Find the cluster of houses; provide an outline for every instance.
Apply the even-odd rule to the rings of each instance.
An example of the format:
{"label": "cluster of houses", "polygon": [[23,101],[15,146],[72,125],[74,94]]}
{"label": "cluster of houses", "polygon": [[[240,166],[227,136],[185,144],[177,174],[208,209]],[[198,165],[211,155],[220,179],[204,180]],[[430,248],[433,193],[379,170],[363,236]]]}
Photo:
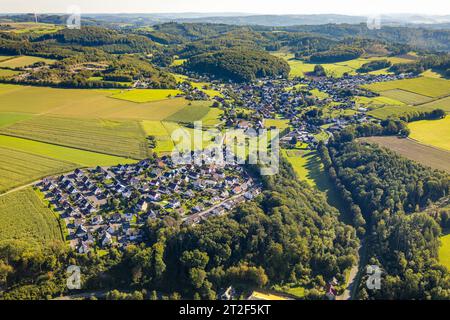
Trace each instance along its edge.
{"label": "cluster of houses", "polygon": [[66,224],[70,245],[80,253],[86,253],[93,249],[100,249],[114,246],[120,249],[131,243],[142,242],[143,238],[142,227],[148,219],[160,219],[167,215],[175,215],[187,223],[197,223],[210,216],[222,214],[231,210],[240,202],[253,199],[260,191],[260,183],[247,173],[242,166],[235,164],[218,165],[214,163],[190,164],[182,165],[173,163],[170,157],[139,161],[139,163],[109,167],[98,167],[90,169],[79,169],[64,175],[46,178],[35,185],[59,214]]}

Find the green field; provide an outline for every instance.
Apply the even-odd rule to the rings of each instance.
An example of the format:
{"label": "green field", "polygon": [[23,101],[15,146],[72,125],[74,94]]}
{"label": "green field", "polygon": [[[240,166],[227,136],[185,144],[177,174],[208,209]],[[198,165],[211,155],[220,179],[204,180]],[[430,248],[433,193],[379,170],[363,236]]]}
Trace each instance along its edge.
{"label": "green field", "polygon": [[[393,63],[404,63],[411,62],[411,60],[406,58],[398,57],[373,57],[369,58],[360,58],[347,61],[332,63],[326,63],[322,64],[328,75],[334,77],[342,77],[345,73],[352,74],[356,74],[356,70],[360,68],[364,64],[371,61],[376,60],[386,59]],[[298,77],[304,77],[306,73],[309,73],[313,71],[316,64],[300,60],[295,59],[293,54],[284,52],[275,52],[274,55],[287,61],[291,68],[290,76],[291,78]],[[378,70],[373,73],[377,74],[383,74],[388,73],[386,69],[382,70]]]}
{"label": "green field", "polygon": [[143,129],[148,136],[153,136],[156,138],[157,144],[156,148],[154,150],[156,153],[161,154],[171,153],[174,148],[174,144],[170,136],[171,132],[168,127],[164,122],[160,121],[146,121],[148,120],[142,122]]}
{"label": "green field", "polygon": [[289,127],[289,120],[285,119],[265,119],[264,121],[264,125],[267,129],[268,128],[274,127],[280,130],[283,130]]}
{"label": "green field", "polygon": [[419,106],[422,108],[425,108],[429,110],[433,110],[438,108],[442,109],[448,113],[450,113],[450,97],[446,97],[446,98],[439,99]]}
{"label": "green field", "polygon": [[190,102],[183,98],[168,99],[160,101],[145,103],[139,103],[123,100],[110,98],[111,95],[120,93],[120,90],[63,89],[0,84],[0,112],[26,113],[55,115],[67,117],[88,118],[119,119],[150,120],[162,120],[188,107],[190,105],[202,105],[205,103],[194,101]]}
{"label": "green field", "polygon": [[19,57],[0,62],[0,68],[22,68],[33,64],[37,62],[44,62],[47,64],[52,64],[56,62],[55,60],[47,59],[39,57],[27,56],[19,56]]}
{"label": "green field", "polygon": [[5,30],[5,32],[17,33],[20,34],[30,32],[32,32],[36,34],[45,34],[57,32],[63,28],[63,26],[59,25],[49,24],[45,23],[25,22],[8,22],[4,24],[6,24],[12,28],[11,30]]}
{"label": "green field", "polygon": [[21,72],[12,70],[6,69],[0,69],[0,77],[2,77],[6,78],[14,76],[18,74],[21,74],[19,73]]}
{"label": "green field", "polygon": [[151,102],[163,100],[171,98],[183,93],[183,92],[179,90],[161,89],[136,89],[130,90],[122,91],[111,96],[113,98],[139,103]]}
{"label": "green field", "polygon": [[439,148],[450,151],[450,115],[445,118],[440,120],[426,120],[414,122],[409,123],[408,125],[411,131],[410,138],[422,143]]}
{"label": "green field", "polygon": [[0,55],[0,62],[14,58],[14,56],[8,56]]}
{"label": "green field", "polygon": [[122,121],[83,119],[85,120],[43,116],[39,116],[16,123],[11,126],[0,129],[0,134],[8,135],[23,138],[44,142],[90,151],[112,155],[136,159],[144,158],[148,156],[148,149],[146,145],[145,135],[140,125],[137,121]]}
{"label": "green field", "polygon": [[12,113],[0,113],[0,128],[8,126],[20,121],[31,118],[32,116],[28,114]]}
{"label": "green field", "polygon": [[441,242],[441,246],[439,252],[439,259],[441,264],[445,266],[449,271],[450,269],[450,234],[448,234],[440,238]]}
{"label": "green field", "polygon": [[446,80],[437,78],[420,77],[418,78],[392,81],[376,83],[364,86],[364,87],[368,89],[379,93],[383,93],[385,91],[398,89],[418,94],[424,96],[434,98],[450,95],[450,80]]}
{"label": "green field", "polygon": [[98,165],[103,166],[111,166],[121,164],[128,164],[136,162],[136,161],[124,158],[98,153],[60,146],[52,144],[19,138],[8,136],[0,135],[0,147],[21,151],[40,156],[49,157],[58,160],[74,163],[82,167],[93,167]]}
{"label": "green field", "polygon": [[367,97],[359,96],[354,98],[355,102],[356,102],[357,106],[372,107],[379,107],[389,105],[397,105],[401,106],[405,104],[404,103],[400,101],[390,98],[381,96],[377,97]]}
{"label": "green field", "polygon": [[345,208],[338,194],[324,169],[321,160],[315,151],[303,150],[282,150],[282,154],[292,165],[299,179],[305,181],[313,187],[317,187],[318,189],[326,194],[328,203],[338,209],[341,215],[341,217],[345,222],[350,223],[351,221],[350,215]]}
{"label": "green field", "polygon": [[201,120],[209,114],[211,102],[203,101],[202,103],[198,102],[189,106],[188,106],[164,119],[166,121],[175,122],[190,123]]}
{"label": "green field", "polygon": [[366,113],[371,116],[382,120],[386,119],[390,117],[401,117],[399,116],[405,115],[411,112],[416,112],[424,110],[425,109],[417,106],[386,106],[379,108],[370,111]]}
{"label": "green field", "polygon": [[416,105],[426,103],[432,100],[432,98],[411,92],[402,90],[400,89],[394,89],[392,90],[387,90],[382,92],[382,96],[402,102],[409,105]]}
{"label": "green field", "polygon": [[37,180],[46,176],[69,171],[78,167],[75,163],[53,159],[49,157],[38,155],[23,151],[0,147],[0,193],[16,187],[18,187]]}
{"label": "green field", "polygon": [[31,188],[0,196],[0,243],[13,240],[20,240],[32,245],[37,245],[57,240],[63,241],[63,235],[59,224],[54,212],[48,209],[33,190]]}

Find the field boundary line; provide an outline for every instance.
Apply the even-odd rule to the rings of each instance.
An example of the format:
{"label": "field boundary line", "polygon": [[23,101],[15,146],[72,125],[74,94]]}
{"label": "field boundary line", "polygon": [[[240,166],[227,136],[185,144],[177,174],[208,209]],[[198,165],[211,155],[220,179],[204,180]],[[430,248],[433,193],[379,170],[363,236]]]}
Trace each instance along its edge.
{"label": "field boundary line", "polygon": [[409,138],[405,138],[407,139],[418,144],[420,144],[424,146],[432,148],[436,150],[445,152],[450,154],[450,151],[445,149],[440,148],[432,145],[427,144],[415,139],[408,137]]}

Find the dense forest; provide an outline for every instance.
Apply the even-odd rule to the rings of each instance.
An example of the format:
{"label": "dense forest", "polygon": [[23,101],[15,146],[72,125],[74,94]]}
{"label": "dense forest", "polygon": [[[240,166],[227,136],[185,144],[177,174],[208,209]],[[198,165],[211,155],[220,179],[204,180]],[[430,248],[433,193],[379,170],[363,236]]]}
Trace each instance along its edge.
{"label": "dense forest", "polygon": [[256,201],[243,204],[228,216],[209,219],[201,224],[194,226],[185,226],[173,218],[157,221],[148,221],[146,228],[148,242],[140,246],[129,246],[123,253],[111,248],[108,255],[100,259],[95,254],[78,255],[59,245],[53,245],[41,250],[32,250],[23,244],[6,245],[0,246],[0,284],[5,290],[2,298],[11,299],[23,298],[38,299],[66,293],[64,280],[66,264],[79,265],[82,269],[84,289],[107,290],[125,288],[149,293],[155,290],[159,294],[174,297],[211,299],[231,284],[245,292],[254,288],[269,288],[275,285],[300,286],[306,288],[306,297],[321,298],[327,281],[335,277],[343,284],[345,280],[344,272],[356,262],[356,253],[359,243],[353,228],[338,221],[338,211],[328,205],[323,194],[297,179],[291,165],[283,161],[278,175],[264,178],[265,191]]}
{"label": "dense forest", "polygon": [[264,52],[251,51],[247,50],[223,50],[215,52],[208,53],[195,56],[189,59],[186,64],[186,69],[202,74],[208,74],[217,78],[228,80],[232,80],[236,82],[244,82],[253,81],[258,78],[271,77],[287,77],[289,73],[290,69],[289,65],[283,60]]}
{"label": "dense forest", "polygon": [[371,298],[384,299],[441,299],[450,297],[450,280],[448,271],[438,263],[439,237],[441,233],[440,223],[449,219],[441,215],[433,216],[421,212],[424,208],[450,194],[450,177],[445,173],[429,169],[378,146],[354,140],[345,135],[338,136],[326,147],[321,147],[321,155],[330,176],[353,215],[353,222],[360,235],[364,235],[367,248],[367,265],[377,265],[383,270],[383,284],[380,290],[368,290],[365,285],[365,278],[361,281],[358,297],[365,299]]}

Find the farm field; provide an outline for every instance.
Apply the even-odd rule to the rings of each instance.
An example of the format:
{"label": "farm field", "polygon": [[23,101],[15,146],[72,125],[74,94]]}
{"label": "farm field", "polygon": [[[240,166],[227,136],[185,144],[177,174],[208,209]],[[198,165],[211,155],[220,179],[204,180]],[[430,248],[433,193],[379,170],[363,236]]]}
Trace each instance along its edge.
{"label": "farm field", "polygon": [[414,122],[409,123],[408,126],[411,131],[410,138],[416,140],[421,143],[439,148],[450,151],[450,115],[445,118],[440,120],[426,120]]}
{"label": "farm field", "polygon": [[164,119],[165,121],[174,122],[190,123],[201,120],[207,116],[210,110],[211,102],[207,101],[199,101],[196,103],[186,107],[179,111],[169,116]]}
{"label": "farm field", "polygon": [[136,89],[134,90],[130,90],[122,91],[111,96],[113,98],[130,101],[132,102],[141,103],[157,101],[168,99],[183,93],[179,90],[161,89]]}
{"label": "farm field", "polygon": [[12,113],[0,113],[0,128],[8,126],[13,124],[19,121],[31,118],[33,116],[28,114]]}
{"label": "farm field", "polygon": [[380,108],[371,110],[372,111],[367,112],[367,114],[371,116],[382,120],[386,119],[390,117],[399,117],[408,113],[413,112],[424,110],[424,108],[417,106],[385,106]]}
{"label": "farm field", "polygon": [[4,77],[5,78],[9,77],[14,76],[20,73],[21,72],[7,69],[0,69],[0,77]]}
{"label": "farm field", "polygon": [[409,105],[416,105],[426,103],[432,100],[432,98],[411,92],[402,90],[400,89],[394,89],[392,90],[387,90],[382,92],[382,96],[385,97],[392,99],[397,100]]}
{"label": "farm field", "polygon": [[441,246],[439,252],[439,259],[441,264],[445,266],[449,271],[450,269],[450,234],[446,234],[448,235],[445,235],[440,238],[441,242]]}
{"label": "farm field", "polygon": [[[155,137],[157,142],[157,147],[153,150],[159,154],[166,154],[171,153],[176,146],[179,149],[184,149],[185,143],[187,143],[189,147],[194,148],[194,135],[197,131],[192,128],[188,128],[174,122],[158,121],[143,121],[142,125],[147,135]],[[186,135],[190,138],[190,141],[182,140],[184,141],[174,141],[171,136],[174,131],[182,129]],[[206,131],[202,131],[203,139],[202,144],[202,148],[208,147],[211,143],[212,136]]]}
{"label": "farm field", "polygon": [[438,108],[442,109],[448,113],[450,113],[450,96],[445,98],[440,99],[427,103],[420,105],[421,108],[426,108],[430,110],[434,110],[434,109]]}
{"label": "farm field", "polygon": [[20,68],[28,66],[33,64],[37,62],[44,62],[47,64],[51,64],[55,63],[55,60],[42,58],[41,57],[27,56],[19,56],[15,58],[14,58],[1,62],[0,63],[0,68]]}
{"label": "farm field", "polygon": [[281,131],[289,127],[289,120],[285,119],[265,119],[264,122],[264,126],[267,128],[275,127]]}
{"label": "farm field", "polygon": [[347,223],[351,223],[351,218],[340,198],[340,197],[325,171],[320,158],[314,151],[304,150],[282,150],[283,155],[291,164],[300,180],[306,181],[310,186],[315,187],[326,194],[327,200],[328,203],[339,210],[342,219]]}
{"label": "farm field", "polygon": [[4,196],[0,196],[0,243],[8,241],[16,240],[25,242],[31,245],[38,245],[52,241],[64,241],[60,226],[54,213],[43,203],[35,192],[30,187]]}
{"label": "farm field", "polygon": [[137,103],[129,101],[110,98],[109,96],[113,94],[117,94],[120,90],[99,90],[77,89],[61,89],[15,85],[0,84],[0,112],[7,112],[41,114],[55,115],[67,117],[88,118],[121,119],[148,120],[162,120],[180,111],[189,106],[189,102],[193,106],[205,104],[202,101],[198,102],[194,101],[190,102],[183,98],[178,98],[146,103]]}
{"label": "farm field", "polygon": [[366,107],[375,107],[391,105],[396,105],[401,106],[405,105],[403,102],[390,98],[382,96],[376,97],[370,97],[372,98],[361,96],[355,97],[355,102],[358,106],[362,105]]}
{"label": "farm field", "polygon": [[28,120],[22,121],[5,128],[0,129],[1,134],[23,138],[65,146],[79,149],[135,159],[139,159],[147,157],[148,153],[144,132],[137,121],[118,121],[86,119],[84,120],[65,118],[42,116],[38,116]]}
{"label": "farm field", "polygon": [[446,80],[437,78],[421,77],[417,78],[392,81],[376,83],[364,86],[364,87],[368,89],[382,94],[384,91],[397,89],[411,92],[417,94],[433,98],[441,97],[445,96],[450,95],[450,80]]}
{"label": "farm field", "polygon": [[60,146],[52,144],[8,136],[0,135],[0,147],[21,151],[40,156],[49,157],[53,159],[74,163],[81,167],[93,167],[98,165],[103,166],[111,166],[121,164],[130,164],[136,162],[134,160],[98,153]]}
{"label": "farm field", "polygon": [[[407,63],[412,61],[406,58],[400,57],[372,57],[370,58],[360,58],[347,61],[332,63],[326,63],[322,64],[328,75],[335,77],[342,77],[346,73],[352,74],[356,74],[356,70],[360,68],[364,64],[371,61],[384,59],[389,60],[392,64],[399,63]],[[303,77],[305,74],[313,71],[316,64],[300,60],[295,59],[293,54],[284,52],[277,52],[273,54],[278,57],[286,60],[289,64],[291,68],[290,78]],[[377,74],[383,73],[388,73],[387,69],[374,71]]]}
{"label": "farm field", "polygon": [[9,30],[4,30],[7,32],[17,33],[21,33],[32,32],[38,34],[44,34],[53,33],[58,31],[64,27],[52,24],[43,23],[25,22],[9,22],[7,23],[1,23],[7,25],[11,27],[11,29]]}
{"label": "farm field", "polygon": [[0,55],[0,62],[7,60],[8,60],[14,57],[15,56],[8,56]]}
{"label": "farm field", "polygon": [[404,139],[396,137],[369,137],[367,138],[362,138],[361,140],[375,143],[392,150],[405,157],[418,162],[425,166],[440,170],[442,170],[450,173],[450,152],[442,150],[419,143],[409,139]]}
{"label": "farm field", "polygon": [[66,172],[78,167],[75,163],[53,159],[49,157],[42,156],[22,151],[1,147],[0,148],[0,193],[16,187],[30,183],[46,176]]}

